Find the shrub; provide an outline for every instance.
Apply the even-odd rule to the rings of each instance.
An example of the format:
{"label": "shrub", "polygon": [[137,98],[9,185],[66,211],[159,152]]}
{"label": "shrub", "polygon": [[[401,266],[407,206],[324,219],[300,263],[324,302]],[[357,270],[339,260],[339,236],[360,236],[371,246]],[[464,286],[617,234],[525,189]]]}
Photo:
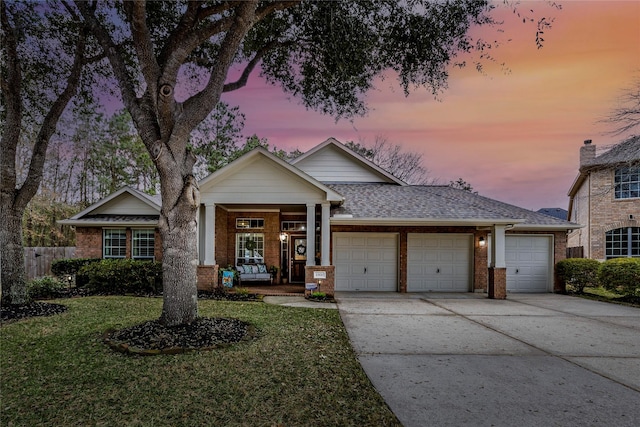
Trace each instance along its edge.
{"label": "shrub", "polygon": [[64,295],[67,286],[61,281],[52,276],[44,276],[44,277],[30,281],[27,285],[27,294],[29,298],[34,300],[39,299],[44,299],[57,298]]}
{"label": "shrub", "polygon": [[58,277],[67,276],[75,276],[76,286],[82,287],[88,283],[88,277],[82,274],[79,274],[79,270],[85,265],[93,263],[99,262],[103,259],[97,258],[75,258],[73,259],[60,259],[52,261],[51,269],[53,274]]}
{"label": "shrub", "polygon": [[598,286],[598,274],[600,266],[600,262],[592,259],[578,258],[572,258],[559,261],[556,265],[556,272],[560,281],[565,285],[569,285],[578,293],[583,293],[585,287],[593,287]]}
{"label": "shrub", "polygon": [[625,294],[640,296],[640,259],[636,258],[617,258],[608,260],[602,264],[599,274],[599,280],[603,287],[609,290],[620,291]]}
{"label": "shrub", "polygon": [[137,261],[129,259],[106,259],[99,262],[87,264],[79,270],[78,274],[86,275],[88,279],[86,286],[90,293],[123,295],[124,294],[162,294],[162,266],[159,262]]}

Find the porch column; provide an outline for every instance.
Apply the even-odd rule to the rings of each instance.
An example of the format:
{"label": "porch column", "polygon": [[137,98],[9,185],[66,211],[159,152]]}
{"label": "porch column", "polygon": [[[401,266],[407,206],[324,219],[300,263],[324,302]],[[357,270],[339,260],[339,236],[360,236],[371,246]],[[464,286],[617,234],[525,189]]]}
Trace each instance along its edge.
{"label": "porch column", "polygon": [[322,203],[321,220],[321,265],[326,266],[330,265],[330,220],[330,204],[331,203],[327,202]]}
{"label": "porch column", "polygon": [[307,245],[307,249],[306,266],[315,266],[315,209],[316,205],[311,203],[307,204],[307,231],[306,235]]}
{"label": "porch column", "polygon": [[205,224],[203,236],[205,241],[205,248],[204,265],[216,265],[215,256],[215,204],[206,204],[205,207]]}
{"label": "porch column", "polygon": [[506,266],[505,233],[506,225],[495,225],[492,227],[491,240],[491,265],[489,269],[489,286],[488,288],[489,298],[496,299],[506,299]]}

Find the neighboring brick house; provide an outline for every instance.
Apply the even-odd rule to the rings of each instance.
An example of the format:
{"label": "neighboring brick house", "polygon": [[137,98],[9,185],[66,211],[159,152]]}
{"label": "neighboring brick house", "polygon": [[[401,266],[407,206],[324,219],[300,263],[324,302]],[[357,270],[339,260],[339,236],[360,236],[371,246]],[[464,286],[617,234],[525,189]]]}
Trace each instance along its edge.
{"label": "neighboring brick house", "polygon": [[[567,231],[579,225],[446,186],[417,186],[407,184],[350,150],[332,137],[295,159],[288,163],[261,148],[257,148],[199,182],[201,204],[198,215],[198,287],[204,289],[216,285],[218,267],[261,268],[265,265],[280,267],[276,282],[283,278],[295,283],[320,282],[322,291],[453,292],[487,292],[491,298],[505,298],[507,292],[549,292],[560,289],[554,286],[554,264],[565,256]],[[157,223],[160,210],[159,199],[129,188],[124,188],[62,223],[75,226],[78,234],[78,256],[133,257],[153,253],[156,260],[161,257],[158,232],[150,232]]]}
{"label": "neighboring brick house", "polygon": [[579,173],[568,193],[570,198],[568,212],[568,219],[584,227],[570,231],[568,237],[569,248],[582,247],[584,257],[601,260],[620,257],[640,257],[640,137],[633,137],[616,145],[597,156],[596,147],[591,140],[586,140],[580,150],[580,162]]}

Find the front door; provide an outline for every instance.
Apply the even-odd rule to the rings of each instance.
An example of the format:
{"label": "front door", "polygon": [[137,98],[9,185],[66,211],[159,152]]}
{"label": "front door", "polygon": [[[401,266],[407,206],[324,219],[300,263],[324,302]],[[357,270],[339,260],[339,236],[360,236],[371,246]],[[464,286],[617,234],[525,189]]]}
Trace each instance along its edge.
{"label": "front door", "polygon": [[293,235],[290,240],[291,245],[289,253],[290,253],[290,281],[293,283],[303,283],[305,280],[305,269],[307,257],[307,245],[306,236],[297,236]]}

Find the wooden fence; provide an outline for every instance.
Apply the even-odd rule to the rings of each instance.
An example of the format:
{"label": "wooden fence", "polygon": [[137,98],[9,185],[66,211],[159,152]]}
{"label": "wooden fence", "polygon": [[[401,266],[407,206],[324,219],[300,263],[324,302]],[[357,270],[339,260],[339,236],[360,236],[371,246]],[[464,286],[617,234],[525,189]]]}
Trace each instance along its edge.
{"label": "wooden fence", "polygon": [[71,258],[75,258],[75,247],[25,247],[24,252],[26,280],[30,280],[47,275],[51,275],[51,265],[54,260],[58,259]]}
{"label": "wooden fence", "polygon": [[567,247],[566,250],[566,258],[584,258],[584,249],[583,245],[578,247]]}

